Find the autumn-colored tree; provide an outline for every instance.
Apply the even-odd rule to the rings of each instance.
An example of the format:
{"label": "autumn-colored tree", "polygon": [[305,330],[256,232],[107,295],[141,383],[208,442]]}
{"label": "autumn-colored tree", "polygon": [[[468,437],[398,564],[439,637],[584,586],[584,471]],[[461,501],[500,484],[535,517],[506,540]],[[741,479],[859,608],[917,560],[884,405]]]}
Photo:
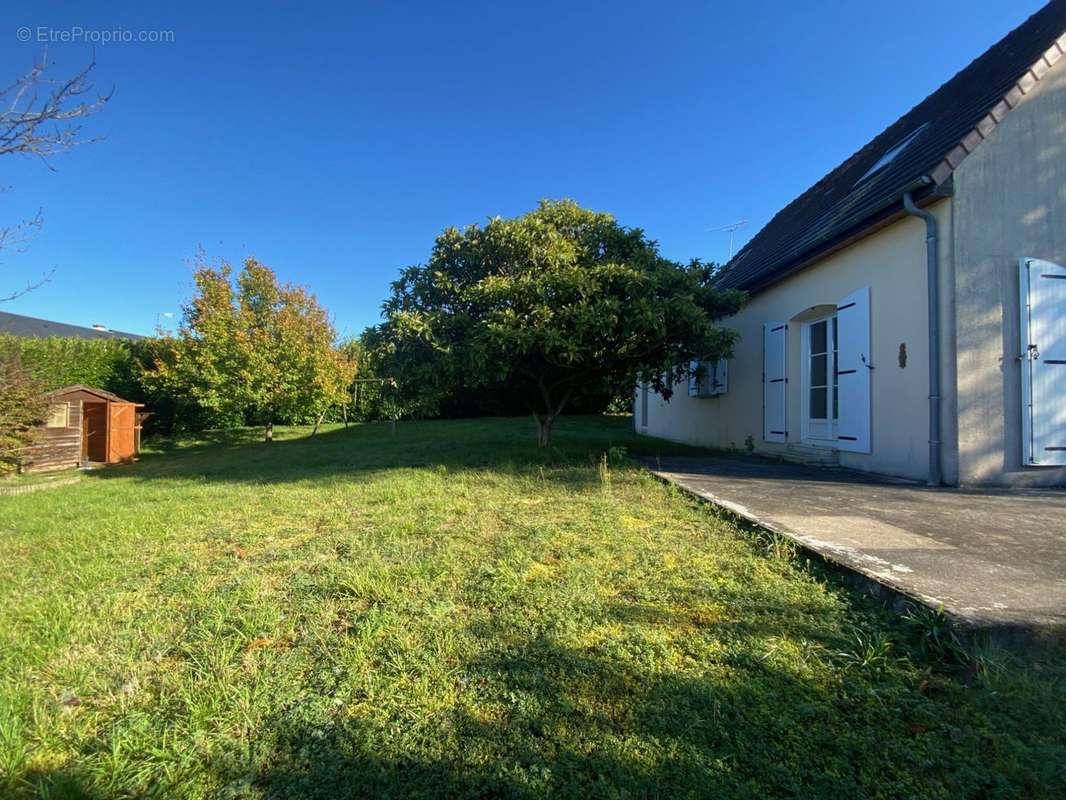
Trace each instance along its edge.
{"label": "autumn-colored tree", "polygon": [[41,385],[22,364],[18,350],[12,347],[3,347],[0,351],[0,475],[16,469],[22,464],[25,448],[35,441],[40,425],[44,420],[48,405]]}
{"label": "autumn-colored tree", "polygon": [[347,395],[343,410],[343,418],[346,428],[349,423],[350,416],[355,413],[358,405],[361,383],[360,379],[364,375],[367,362],[367,353],[365,347],[358,337],[348,337],[340,342],[337,349],[347,366],[350,382],[346,389]]}
{"label": "autumn-colored tree", "polygon": [[199,266],[195,272],[196,294],[186,307],[178,334],[154,357],[148,383],[165,385],[172,393],[188,398],[206,410],[225,417],[250,417],[263,424],[265,441],[272,441],[275,420],[311,416],[320,421],[329,408],[346,402],[354,368],[334,345],[336,334],[326,312],[305,288],[279,283],[273,271],[250,257],[234,280],[229,264]]}

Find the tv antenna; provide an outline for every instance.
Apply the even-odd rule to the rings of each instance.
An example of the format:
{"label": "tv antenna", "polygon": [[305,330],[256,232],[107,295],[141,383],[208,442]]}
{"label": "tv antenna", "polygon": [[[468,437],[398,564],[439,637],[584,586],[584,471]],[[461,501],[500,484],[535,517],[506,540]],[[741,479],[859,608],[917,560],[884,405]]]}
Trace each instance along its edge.
{"label": "tv antenna", "polygon": [[731,260],[733,255],[734,235],[737,230],[745,226],[749,222],[745,219],[710,230],[712,232],[729,232],[729,256],[728,260]]}

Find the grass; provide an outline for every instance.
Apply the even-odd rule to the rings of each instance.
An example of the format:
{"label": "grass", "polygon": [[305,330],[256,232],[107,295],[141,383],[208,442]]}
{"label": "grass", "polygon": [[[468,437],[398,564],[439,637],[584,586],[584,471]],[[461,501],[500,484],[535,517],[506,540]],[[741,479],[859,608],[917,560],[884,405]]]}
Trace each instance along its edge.
{"label": "grass", "polygon": [[772,537],[745,530],[628,464],[620,448],[679,449],[634,438],[627,419],[589,418],[561,421],[555,448],[538,452],[528,420],[433,422],[326,430],[313,439],[289,429],[269,447],[242,433],[169,444],[137,464],[92,473],[75,486],[0,501],[0,796],[53,798],[634,797],[1033,798],[1066,796],[1066,659],[1061,648],[1017,656],[991,651],[976,654],[977,678],[926,645],[931,625],[884,612]]}
{"label": "grass", "polygon": [[77,469],[67,469],[48,472],[31,472],[22,474],[10,473],[0,475],[0,491],[5,487],[17,488],[30,485],[47,484],[67,480],[81,475],[81,471]]}

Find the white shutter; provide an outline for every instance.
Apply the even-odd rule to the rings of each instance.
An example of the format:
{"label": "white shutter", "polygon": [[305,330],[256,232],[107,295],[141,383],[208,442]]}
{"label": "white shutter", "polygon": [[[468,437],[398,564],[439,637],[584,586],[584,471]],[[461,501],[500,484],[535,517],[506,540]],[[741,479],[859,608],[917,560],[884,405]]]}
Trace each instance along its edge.
{"label": "white shutter", "polygon": [[787,324],[783,322],[767,322],[763,326],[763,438],[766,442],[785,442],[787,435]]}
{"label": "white shutter", "polygon": [[698,372],[700,365],[699,360],[693,360],[689,362],[688,393],[689,397],[697,397],[700,395],[699,376]]}
{"label": "white shutter", "polygon": [[718,395],[725,394],[728,390],[728,359],[718,359],[713,366],[709,373],[709,393],[712,395]]}
{"label": "white shutter", "polygon": [[1020,267],[1022,403],[1023,425],[1023,463],[1029,465],[1066,465],[1066,267],[1036,259],[1022,257]]}
{"label": "white shutter", "polygon": [[871,453],[871,373],[872,367],[870,355],[870,287],[863,287],[844,298],[837,305],[837,369],[838,393],[837,446],[840,450],[864,453]]}

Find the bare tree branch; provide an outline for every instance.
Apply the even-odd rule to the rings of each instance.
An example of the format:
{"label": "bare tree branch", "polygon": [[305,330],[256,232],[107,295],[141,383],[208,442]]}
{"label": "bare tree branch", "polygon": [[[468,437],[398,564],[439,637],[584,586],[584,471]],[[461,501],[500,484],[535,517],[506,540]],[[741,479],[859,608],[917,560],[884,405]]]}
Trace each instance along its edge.
{"label": "bare tree branch", "polygon": [[55,270],[53,269],[44,274],[41,278],[36,281],[28,281],[24,288],[13,292],[5,296],[0,296],[0,303],[11,301],[36,289],[49,282],[54,274]]}
{"label": "bare tree branch", "polygon": [[43,225],[43,217],[40,208],[33,217],[12,226],[0,228],[0,250],[7,248],[14,248],[14,252],[19,253],[24,252],[28,243]]}
{"label": "bare tree branch", "polygon": [[[0,155],[19,154],[40,159],[49,170],[55,170],[49,159],[78,145],[99,141],[95,138],[82,139],[80,121],[102,108],[111,98],[113,91],[104,95],[94,94],[88,77],[95,64],[94,58],[79,72],[68,79],[53,79],[46,74],[50,66],[45,51],[30,70],[0,92]],[[20,223],[0,229],[0,251],[13,248],[15,253],[21,253],[44,222],[39,209],[35,216]],[[31,281],[22,289],[0,297],[0,303],[12,300],[36,289],[51,279],[54,269],[35,282]]]}
{"label": "bare tree branch", "polygon": [[[26,251],[29,242],[43,226],[43,217],[40,209],[33,217],[8,227],[0,228],[0,252],[7,248],[17,254]],[[0,295],[0,303],[11,301],[38,288],[51,280],[54,269],[42,275],[38,281],[28,281],[23,289],[17,290],[6,295]]]}
{"label": "bare tree branch", "polygon": [[95,59],[73,77],[58,80],[48,77],[46,73],[50,66],[45,52],[31,69],[6,88],[0,91],[0,155],[16,153],[40,158],[52,170],[49,158],[66,151],[79,144],[92,143],[98,139],[80,139],[81,126],[80,120],[96,112],[112,98],[113,90],[103,95],[93,95],[93,88],[87,77],[95,66]]}

